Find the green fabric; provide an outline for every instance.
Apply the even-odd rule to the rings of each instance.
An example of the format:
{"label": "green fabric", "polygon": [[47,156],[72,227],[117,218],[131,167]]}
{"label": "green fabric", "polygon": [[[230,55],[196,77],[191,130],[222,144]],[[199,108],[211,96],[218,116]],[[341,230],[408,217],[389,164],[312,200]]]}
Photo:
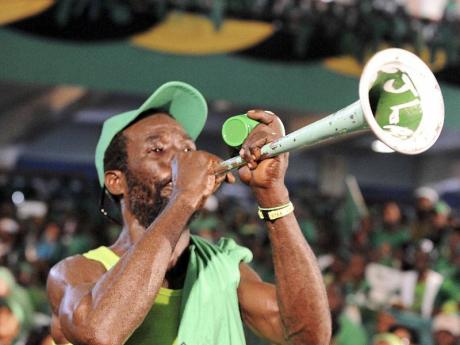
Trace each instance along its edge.
{"label": "green fabric", "polygon": [[334,340],[336,345],[367,345],[367,335],[364,327],[353,322],[343,314],[339,317],[339,324],[340,326],[338,334],[335,336]]}
{"label": "green fabric", "polygon": [[442,286],[441,287],[441,291],[447,295],[449,297],[455,300],[460,302],[460,283],[457,281],[453,279],[445,279]]}
{"label": "green fabric", "polygon": [[177,345],[177,337],[180,320],[180,313],[182,294],[182,290],[174,290],[161,288],[155,300],[155,303],[141,325],[135,331],[128,340],[126,344],[130,344],[134,345],[141,344],[160,344]]}
{"label": "green fabric", "polygon": [[414,302],[412,308],[414,311],[419,312],[421,311],[421,307],[423,302],[423,299],[426,287],[426,283],[424,282],[418,282],[416,285],[415,289]]}
{"label": "green fabric", "polygon": [[192,235],[192,243],[190,247],[190,259],[184,287],[184,293],[182,301],[182,315],[178,339],[178,344],[197,345],[208,344],[231,345],[246,345],[239,308],[237,290],[240,278],[239,265],[241,261],[249,263],[252,259],[252,253],[246,248],[237,245],[233,239],[222,238],[215,246],[198,237]]}
{"label": "green fabric", "polygon": [[0,279],[4,280],[9,287],[10,292],[4,299],[7,305],[20,323],[20,336],[27,334],[31,327],[32,323],[33,312],[34,312],[32,304],[28,294],[26,290],[21,286],[16,283],[14,277],[10,271],[5,267],[0,267]]}
{"label": "green fabric", "polygon": [[418,333],[419,337],[419,345],[433,345],[431,332],[432,328],[431,323],[431,319],[423,318],[420,314],[405,310],[392,309],[391,313],[396,319],[397,323],[411,328]]}
{"label": "green fabric", "polygon": [[[176,341],[180,319],[179,320],[180,312],[182,291],[160,288],[154,304],[141,325],[135,331],[125,344],[142,344],[177,345]],[[104,266],[106,270],[110,270],[119,260],[119,257],[111,250],[108,247],[102,246],[83,254],[86,258],[100,262]]]}
{"label": "green fabric", "polygon": [[404,345],[402,339],[395,335],[396,334],[388,333],[383,333],[375,336],[373,340],[373,344],[377,344],[379,342],[383,342],[383,341],[388,345]]}
{"label": "green fabric", "polygon": [[45,314],[51,314],[51,311],[45,287],[39,286],[29,286],[26,290],[29,296],[32,306],[33,310]]}
{"label": "green fabric", "polygon": [[383,229],[378,229],[372,234],[371,239],[371,243],[374,247],[378,247],[384,243],[388,243],[392,248],[396,248],[401,246],[407,242],[411,240],[409,229],[405,227],[401,227],[393,231],[387,231]]}
{"label": "green fabric", "polygon": [[[179,316],[180,322],[176,344],[198,345],[207,344],[232,345],[246,345],[239,307],[237,293],[240,278],[239,267],[240,262],[250,262],[253,254],[247,249],[236,244],[234,240],[226,238],[221,239],[216,246],[202,239],[192,235],[190,247],[190,257],[180,305]],[[157,342],[157,334],[152,333],[156,330],[150,326],[154,320],[158,320],[155,309],[158,300],[158,296],[154,306],[145,319],[143,323],[125,343],[131,345],[162,345],[167,343]],[[88,258],[99,261],[108,269],[117,263],[118,257],[108,247],[101,247],[96,250],[83,254]],[[170,321],[174,324],[174,315],[177,306],[172,306],[167,317],[171,317]],[[160,293],[170,293],[175,290],[160,289]],[[166,318],[165,314],[161,313],[162,317]]]}
{"label": "green fabric", "polygon": [[165,83],[161,86],[137,109],[122,113],[111,117],[104,122],[101,134],[96,148],[95,163],[101,187],[104,185],[104,164],[103,164],[105,152],[115,135],[121,131],[137,118],[140,114],[149,109],[158,108],[165,110],[170,114],[179,122],[190,137],[194,140],[198,137],[205,124],[207,115],[207,105],[206,101],[199,91],[185,83],[177,81],[173,81]]}

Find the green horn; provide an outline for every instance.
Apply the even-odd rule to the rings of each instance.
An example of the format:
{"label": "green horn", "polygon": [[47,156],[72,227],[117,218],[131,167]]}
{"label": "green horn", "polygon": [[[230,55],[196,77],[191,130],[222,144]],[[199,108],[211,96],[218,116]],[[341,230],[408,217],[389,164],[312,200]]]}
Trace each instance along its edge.
{"label": "green horn", "polygon": [[[391,48],[375,54],[366,65],[360,79],[359,88],[360,99],[354,103],[322,119],[299,129],[277,140],[262,147],[261,151],[263,158],[273,157],[282,153],[310,147],[327,141],[331,141],[352,134],[371,131],[383,142],[395,151],[405,154],[416,154],[426,151],[435,143],[441,132],[444,120],[444,103],[440,88],[433,74],[426,64],[414,54],[401,49]],[[215,170],[216,174],[223,173],[247,164],[242,158],[238,156],[222,162]]]}

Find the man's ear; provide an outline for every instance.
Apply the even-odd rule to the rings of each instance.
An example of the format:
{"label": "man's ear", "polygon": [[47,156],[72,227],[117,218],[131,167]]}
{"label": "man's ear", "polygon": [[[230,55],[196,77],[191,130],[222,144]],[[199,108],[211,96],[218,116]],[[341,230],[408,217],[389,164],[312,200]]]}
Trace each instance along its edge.
{"label": "man's ear", "polygon": [[119,170],[109,170],[105,172],[104,177],[106,189],[113,195],[116,196],[121,196],[125,194],[126,188],[125,177],[123,173]]}

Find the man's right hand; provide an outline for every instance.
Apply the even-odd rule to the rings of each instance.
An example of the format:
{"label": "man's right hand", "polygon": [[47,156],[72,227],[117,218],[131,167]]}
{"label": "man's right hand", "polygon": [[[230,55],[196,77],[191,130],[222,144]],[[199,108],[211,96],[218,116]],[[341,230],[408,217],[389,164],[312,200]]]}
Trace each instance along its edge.
{"label": "man's right hand", "polygon": [[186,197],[195,210],[199,210],[204,204],[207,198],[217,190],[224,181],[232,183],[236,180],[231,173],[215,176],[213,168],[222,160],[214,155],[204,151],[190,151],[177,153],[172,163],[172,182],[173,186],[172,199],[179,196]]}

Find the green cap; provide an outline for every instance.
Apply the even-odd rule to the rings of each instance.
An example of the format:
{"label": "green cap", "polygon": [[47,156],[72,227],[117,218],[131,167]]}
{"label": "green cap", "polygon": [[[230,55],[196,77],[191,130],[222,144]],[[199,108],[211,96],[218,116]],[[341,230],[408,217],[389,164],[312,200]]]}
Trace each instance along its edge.
{"label": "green cap", "polygon": [[105,152],[114,137],[131,123],[142,113],[150,109],[161,109],[171,114],[178,123],[180,123],[189,136],[195,141],[205,125],[207,114],[207,105],[206,101],[200,92],[188,84],[177,81],[171,81],[160,86],[138,109],[129,111],[111,117],[104,122],[101,134],[96,147],[95,161],[99,182],[102,187],[104,184],[104,158]]}

